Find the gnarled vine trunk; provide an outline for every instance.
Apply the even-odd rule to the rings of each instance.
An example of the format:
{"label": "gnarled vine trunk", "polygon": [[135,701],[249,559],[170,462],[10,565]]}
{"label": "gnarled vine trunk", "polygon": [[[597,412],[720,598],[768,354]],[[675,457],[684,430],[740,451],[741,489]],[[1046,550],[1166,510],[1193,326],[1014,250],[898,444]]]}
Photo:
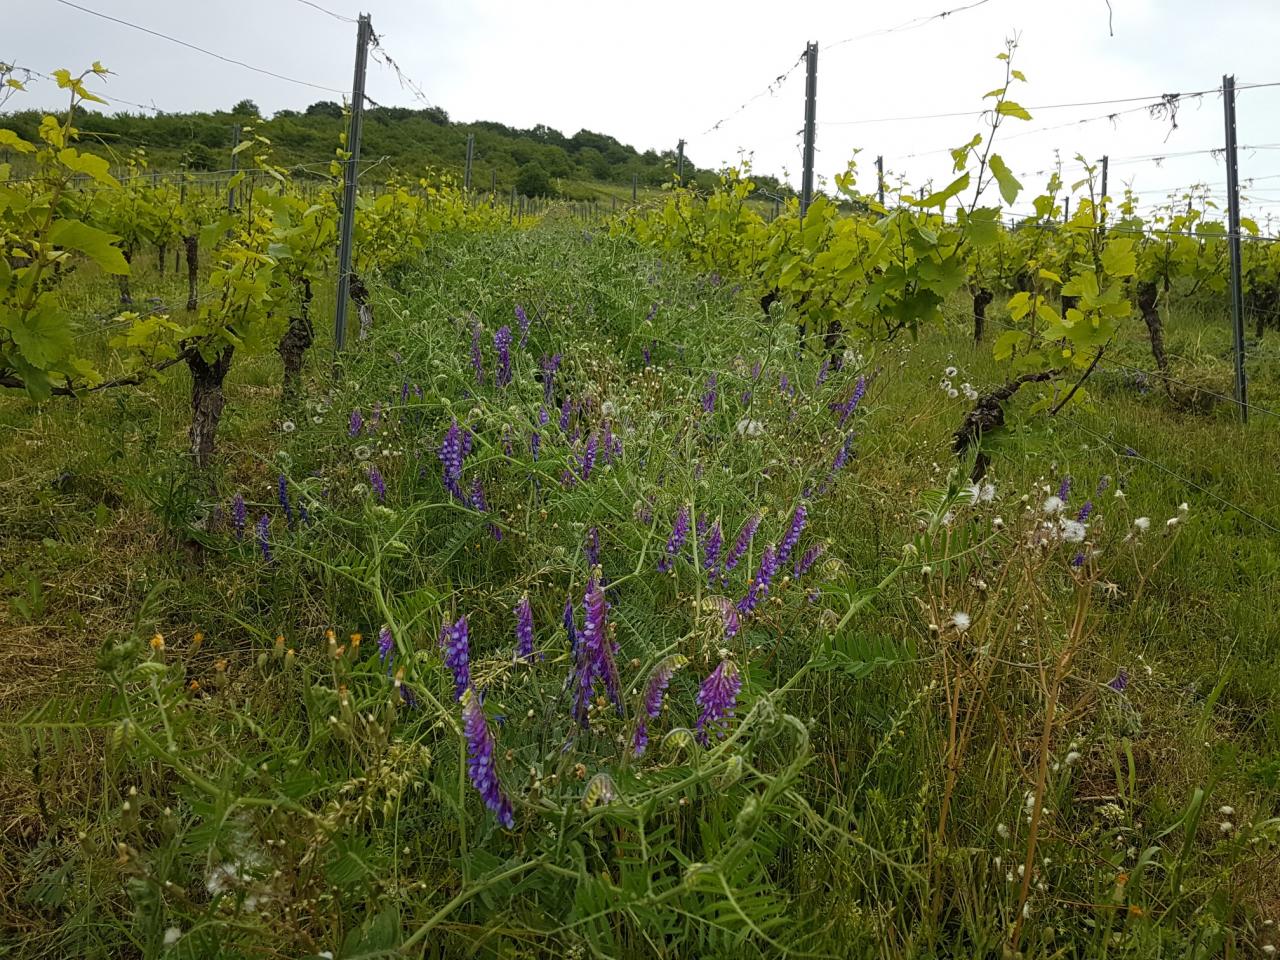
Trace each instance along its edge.
{"label": "gnarled vine trunk", "polygon": [[[117,280],[119,291],[119,301],[121,305],[132,305],[132,300],[129,277],[128,273],[117,275]],[[121,250],[123,258],[131,268],[132,260],[132,251],[127,248]]]}
{"label": "gnarled vine trunk", "polygon": [[164,276],[167,256],[167,244],[160,244],[158,248],[158,255],[157,259],[158,265],[158,272],[159,276]]}
{"label": "gnarled vine trunk", "polygon": [[993,292],[983,287],[973,290],[974,340],[976,344],[983,341],[985,330],[986,311],[994,298]]}
{"label": "gnarled vine trunk", "polygon": [[282,399],[287,405],[295,402],[300,392],[302,372],[306,353],[314,341],[314,328],[308,313],[313,294],[310,280],[304,277],[301,282],[302,290],[298,315],[290,318],[288,327],[278,344],[277,349],[283,364]]}
{"label": "gnarled vine trunk", "polygon": [[187,265],[188,295],[186,307],[187,311],[194,312],[197,307],[198,253],[198,236],[191,235],[183,238]]}
{"label": "gnarled vine trunk", "polygon": [[[1005,420],[1004,403],[1013,397],[1023,384],[1049,381],[1058,374],[1055,370],[1024,374],[979,397],[959,428],[953,435],[953,450],[958,457],[964,455],[970,447],[979,444],[983,435],[1004,426]],[[985,475],[990,457],[979,448],[970,476],[971,482],[978,483]]]}
{"label": "gnarled vine trunk", "polygon": [[204,471],[211,462],[215,447],[216,434],[225,403],[223,384],[230,367],[234,350],[234,346],[227,346],[209,362],[197,351],[192,351],[188,356],[186,362],[192,377],[191,395],[192,405],[192,419],[189,433],[191,453],[197,467]]}
{"label": "gnarled vine trunk", "polygon": [[1163,373],[1167,372],[1168,362],[1164,344],[1162,319],[1157,306],[1158,290],[1156,283],[1151,281],[1140,281],[1137,285],[1136,296],[1137,304],[1148,329],[1153,356],[1159,369]]}
{"label": "gnarled vine trunk", "polygon": [[373,317],[372,305],[369,292],[361,277],[353,271],[350,280],[350,295],[357,307],[357,313],[359,320],[359,339],[366,339],[372,327]]}

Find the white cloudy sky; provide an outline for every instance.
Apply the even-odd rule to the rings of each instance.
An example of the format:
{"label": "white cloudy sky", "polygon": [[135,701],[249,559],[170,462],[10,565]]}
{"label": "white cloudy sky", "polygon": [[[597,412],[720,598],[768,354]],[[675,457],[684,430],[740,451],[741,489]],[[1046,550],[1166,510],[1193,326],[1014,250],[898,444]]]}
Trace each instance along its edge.
{"label": "white cloudy sky", "polygon": [[[367,10],[390,55],[456,120],[491,119],[522,127],[544,122],[569,134],[584,126],[640,147],[670,147],[682,136],[699,166],[716,166],[750,150],[761,172],[798,171],[804,77],[799,67],[777,93],[760,98],[712,132],[707,130],[794,63],[808,40],[820,42],[818,97],[818,172],[832,176],[860,146],[864,173],[881,153],[888,169],[919,183],[950,179],[947,149],[977,132],[981,96],[1003,77],[995,55],[1013,33],[1021,36],[1016,62],[1030,80],[1016,95],[1034,114],[1032,122],[1008,121],[1002,154],[1030,187],[1056,157],[1111,155],[1112,195],[1128,181],[1148,197],[1202,180],[1222,192],[1226,175],[1219,159],[1205,152],[1153,162],[1134,158],[1216,149],[1223,141],[1222,101],[1216,93],[1182,103],[1176,130],[1135,110],[1145,102],[1037,110],[1037,106],[1217,89],[1225,72],[1242,84],[1280,82],[1280,1],[1270,0],[1112,0],[1114,36],[1109,33],[1107,0],[995,0],[918,28],[865,36],[972,0],[903,0],[899,2],[694,3],[668,7],[594,0],[492,0],[470,3],[411,0],[316,0],[345,17]],[[5,0],[0,57],[44,71],[100,60],[115,72],[106,93],[168,110],[224,108],[247,96],[268,113],[336,95],[267,77],[84,13],[56,0]],[[75,0],[80,4],[292,77],[340,90],[350,87],[355,28],[296,0]],[[1280,213],[1280,86],[1240,92],[1237,109],[1240,144],[1240,169],[1254,209]],[[368,93],[379,103],[414,105],[388,68],[371,62]],[[26,104],[56,103],[48,82],[34,86]],[[976,116],[944,119],[867,122],[966,110]],[[1126,110],[1116,121],[1076,122]]]}

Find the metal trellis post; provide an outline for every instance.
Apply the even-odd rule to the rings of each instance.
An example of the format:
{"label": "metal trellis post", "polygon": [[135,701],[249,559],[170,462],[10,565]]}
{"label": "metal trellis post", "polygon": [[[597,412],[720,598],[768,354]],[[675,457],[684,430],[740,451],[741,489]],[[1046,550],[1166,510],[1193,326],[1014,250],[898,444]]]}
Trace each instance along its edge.
{"label": "metal trellis post", "polygon": [[685,140],[681,139],[678,141],[677,160],[677,167],[676,174],[678,183],[683,186],[684,152]]}
{"label": "metal trellis post", "polygon": [[813,193],[816,111],[816,99],[818,44],[810,41],[806,47],[805,55],[806,67],[805,112],[802,185],[800,207],[800,217],[804,218],[811,202]]}
{"label": "metal trellis post", "polygon": [[1247,422],[1248,415],[1246,374],[1244,364],[1245,340],[1242,282],[1239,190],[1235,104],[1235,80],[1233,75],[1223,77],[1226,161],[1229,221],[1230,284],[1235,360],[1235,394],[1242,422]]}
{"label": "metal trellis post", "polygon": [[466,154],[464,174],[464,192],[469,192],[471,187],[472,175],[472,166],[474,154],[474,148],[475,142],[474,133],[469,133],[466,146]]}
{"label": "metal trellis post", "polygon": [[352,95],[352,107],[347,146],[349,154],[344,167],[343,200],[341,215],[338,266],[339,273],[334,333],[335,360],[345,343],[346,328],[351,279],[352,241],[355,214],[358,166],[360,151],[368,45],[372,31],[370,17],[363,13],[359,18]]}

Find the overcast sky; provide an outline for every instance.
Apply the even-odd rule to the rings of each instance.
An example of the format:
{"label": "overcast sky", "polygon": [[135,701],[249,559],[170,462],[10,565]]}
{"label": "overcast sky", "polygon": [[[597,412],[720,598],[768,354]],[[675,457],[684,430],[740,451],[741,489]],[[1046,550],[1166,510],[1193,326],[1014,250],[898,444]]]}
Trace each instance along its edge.
{"label": "overcast sky", "polygon": [[[494,0],[472,3],[419,0],[316,0],[346,18],[367,10],[386,50],[429,98],[457,120],[487,119],[525,128],[542,122],[570,134],[584,127],[642,148],[670,148],[681,136],[698,166],[717,166],[750,151],[757,171],[799,174],[804,82],[802,65],[774,92],[736,109],[796,62],[807,40],[819,41],[818,175],[833,176],[859,146],[863,183],[874,184],[873,157],[883,153],[887,171],[939,186],[952,179],[946,151],[980,130],[981,95],[1002,82],[1002,66],[994,59],[1008,36],[1021,37],[1015,63],[1029,78],[1014,94],[1034,114],[1031,122],[1007,120],[999,150],[1029,189],[1040,186],[1056,158],[1111,156],[1111,194],[1130,181],[1148,200],[1189,183],[1208,182],[1221,196],[1226,176],[1219,157],[1171,155],[1219,148],[1223,141],[1222,100],[1216,93],[1181,102],[1176,128],[1139,110],[1146,101],[1040,110],[1036,106],[1217,90],[1223,73],[1234,73],[1239,84],[1280,82],[1280,0],[1111,0],[1112,16],[1105,0],[994,0],[930,23],[888,33],[880,32],[973,0],[904,0],[897,2],[694,3],[668,7],[594,0]],[[105,93],[171,111],[223,108],[250,97],[268,114],[341,94],[278,80],[101,19],[54,0],[5,0],[0,58],[42,70],[82,68],[98,58],[114,72]],[[296,79],[341,91],[351,85],[355,27],[297,0],[75,0],[80,4]],[[1240,170],[1254,212],[1280,211],[1280,86],[1239,92],[1237,110],[1240,145]],[[371,61],[367,92],[381,104],[418,104],[387,67]],[[58,102],[49,81],[8,102],[11,109]],[[971,110],[969,117],[868,122]],[[1133,158],[1170,155],[1162,164]],[[1124,110],[1115,120],[1093,119]]]}

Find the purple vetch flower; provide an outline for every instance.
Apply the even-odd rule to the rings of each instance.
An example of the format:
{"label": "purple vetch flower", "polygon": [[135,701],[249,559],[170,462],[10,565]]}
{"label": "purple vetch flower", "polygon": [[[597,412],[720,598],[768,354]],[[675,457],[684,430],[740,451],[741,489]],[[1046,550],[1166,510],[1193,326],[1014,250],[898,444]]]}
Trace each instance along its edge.
{"label": "purple vetch flower", "polygon": [[394,645],[393,636],[388,626],[384,624],[381,628],[379,634],[378,645],[379,655],[382,665],[390,670],[389,661]]}
{"label": "purple vetch flower", "polygon": [[645,322],[650,322],[655,319],[660,305],[655,301],[652,304],[645,318]]}
{"label": "purple vetch flower", "polygon": [[867,384],[865,376],[860,376],[850,397],[843,404],[833,404],[833,408],[841,414],[839,425],[842,430],[848,419],[856,409],[865,393]]}
{"label": "purple vetch flower", "polygon": [[811,569],[813,565],[822,555],[825,551],[826,547],[825,543],[818,543],[813,545],[799,558],[796,561],[793,568],[793,573],[797,579],[803,576]]}
{"label": "purple vetch flower", "polygon": [[1065,504],[1069,497],[1072,481],[1070,475],[1065,475],[1062,479],[1057,493],[1058,499]]}
{"label": "purple vetch flower", "polygon": [[482,513],[488,513],[488,507],[483,488],[479,478],[474,478],[470,489],[469,502],[470,506],[477,512]]}
{"label": "purple vetch flower", "polygon": [[738,535],[725,560],[722,573],[722,581],[727,582],[728,575],[735,567],[749,548],[762,519],[762,515],[757,513],[749,517],[740,530]]}
{"label": "purple vetch flower", "polygon": [[828,358],[823,361],[816,379],[816,383],[820,386],[825,383],[829,375],[831,360]]}
{"label": "purple vetch flower", "polygon": [[503,449],[506,456],[510,458],[514,457],[514,449],[511,430],[509,426],[504,425],[502,436]]}
{"label": "purple vetch flower", "polygon": [[349,436],[353,438],[359,435],[363,427],[363,416],[359,407],[352,410],[349,419]]}
{"label": "purple vetch flower", "polygon": [[1127,670],[1122,667],[1113,679],[1106,684],[1106,686],[1117,693],[1124,693],[1128,685],[1129,677]]}
{"label": "purple vetch flower", "polygon": [[652,343],[644,346],[642,350],[645,366],[648,367],[652,366],[652,360],[651,351]]}
{"label": "purple vetch flower", "polygon": [[537,462],[540,453],[541,437],[539,432],[533,431],[530,437],[530,448],[533,460]]}
{"label": "purple vetch flower", "polygon": [[264,560],[268,563],[272,561],[272,555],[268,535],[270,520],[269,516],[263,513],[257,522],[256,527],[258,544]]}
{"label": "purple vetch flower", "polygon": [[639,757],[644,754],[649,740],[647,726],[649,719],[657,719],[660,715],[666,691],[675,672],[686,664],[687,660],[684,656],[677,654],[663,659],[655,668],[646,686],[641,704],[640,719],[632,741],[633,755]]}
{"label": "purple vetch flower", "polygon": [[758,359],[754,364],[751,371],[753,380],[759,380],[762,368],[762,363]]}
{"label": "purple vetch flower", "polygon": [[420,400],[420,401],[424,399],[424,392],[421,386],[417,384],[414,384],[412,389],[416,400]]}
{"label": "purple vetch flower", "polygon": [[607,634],[606,613],[608,607],[596,571],[588,583],[583,602],[583,624],[578,651],[578,687],[574,713],[581,724],[587,725],[590,700],[598,681],[602,682],[608,696],[621,714],[620,682],[611,642]]}
{"label": "purple vetch flower", "polygon": [[566,395],[562,403],[560,412],[559,427],[562,433],[568,433],[572,408],[570,397]]}
{"label": "purple vetch flower", "polygon": [[469,656],[469,628],[465,614],[452,624],[446,619],[440,629],[439,640],[443,662],[450,671],[454,679],[454,690],[455,700],[460,700],[471,683]]}
{"label": "purple vetch flower", "polygon": [[246,522],[246,505],[242,494],[238,493],[233,497],[231,511],[234,530],[237,540],[243,540]]}
{"label": "purple vetch flower", "polygon": [[472,692],[465,699],[462,706],[463,724],[468,753],[467,764],[469,778],[487,808],[494,813],[500,825],[507,829],[514,828],[514,816],[511,801],[504,792],[497,774],[494,757],[495,744],[477,696]]}
{"label": "purple vetch flower", "polygon": [[1109,488],[1111,481],[1111,477],[1108,475],[1103,475],[1099,480],[1095,493],[1095,497],[1100,497]]}
{"label": "purple vetch flower", "polygon": [[585,481],[589,479],[595,463],[599,446],[599,437],[597,432],[592,431],[587,440],[579,465],[581,478]]}
{"label": "purple vetch flower", "polygon": [[278,479],[278,498],[286,518],[286,522],[287,526],[292,527],[294,520],[293,513],[288,494],[288,484],[286,475],[282,473]]}
{"label": "purple vetch flower", "polygon": [[400,401],[401,405],[407,404],[410,390],[410,383],[406,380],[403,381],[400,396]]}
{"label": "purple vetch flower", "polygon": [[703,542],[702,548],[703,556],[703,569],[709,573],[714,570],[719,560],[723,542],[723,532],[718,518],[712,525]]}
{"label": "purple vetch flower", "polygon": [[578,655],[579,637],[574,618],[572,599],[566,599],[563,615],[563,621],[566,631],[566,635],[569,642],[571,657],[576,661]]}
{"label": "purple vetch flower", "polygon": [[549,423],[550,418],[545,406],[541,406],[539,411],[538,418],[538,424],[544,426]]}
{"label": "purple vetch flower", "polygon": [[519,348],[524,349],[527,344],[529,330],[531,321],[522,305],[516,305],[514,309],[514,313],[520,333]]}
{"label": "purple vetch flower", "polygon": [[496,383],[500,387],[505,387],[511,382],[511,365],[510,348],[513,337],[509,326],[503,325],[494,335],[494,344],[497,355]]}
{"label": "purple vetch flower", "polygon": [[522,660],[528,661],[533,655],[534,632],[531,606],[527,592],[522,595],[515,609],[516,619],[516,635],[517,639],[516,658]]}
{"label": "purple vetch flower", "polygon": [[462,433],[462,440],[461,451],[464,458],[470,455],[474,441],[474,435],[469,428]]}
{"label": "purple vetch flower", "polygon": [[483,384],[485,380],[484,364],[481,348],[481,328],[478,321],[473,321],[470,354],[471,363],[475,372],[475,379],[478,384]]}
{"label": "purple vetch flower", "polygon": [[371,466],[368,475],[370,484],[380,503],[385,503],[386,495],[386,489],[384,480],[379,470],[376,466]]}
{"label": "purple vetch flower", "polygon": [[683,547],[689,533],[690,513],[687,506],[681,506],[673,525],[672,531],[666,544],[664,556],[660,559],[657,568],[660,572],[668,572],[672,569],[674,560]]}
{"label": "purple vetch flower", "polygon": [[745,616],[751,614],[768,593],[772,582],[780,567],[776,549],[771,545],[766,547],[762,553],[759,567],[749,586],[747,592],[737,605],[738,612]]}
{"label": "purple vetch flower", "polygon": [[1077,520],[1080,524],[1086,522],[1090,516],[1093,510],[1093,504],[1092,500],[1088,500],[1083,504],[1078,513]]}
{"label": "purple vetch flower", "polygon": [[588,530],[585,545],[585,552],[588,568],[595,569],[599,564],[599,535],[598,528],[593,526]]}
{"label": "purple vetch flower", "polygon": [[850,457],[853,441],[856,434],[850,433],[846,437],[832,464],[832,474],[837,473],[846,466]]}
{"label": "purple vetch flower", "polygon": [[1072,559],[1071,564],[1074,568],[1079,568],[1084,565],[1086,558],[1083,551],[1078,551]]}
{"label": "purple vetch flower", "polygon": [[554,378],[563,357],[560,353],[549,356],[544,355],[540,362],[543,373],[544,403],[551,404],[552,398]]}
{"label": "purple vetch flower", "polygon": [[305,502],[300,502],[298,506],[298,512],[301,523],[309,526],[311,521],[307,507]]}
{"label": "purple vetch flower", "polygon": [[727,720],[734,715],[742,682],[739,671],[731,661],[722,660],[701,685],[695,701],[701,709],[696,725],[696,739],[702,746],[709,746],[712,734],[719,740],[726,735]]}
{"label": "purple vetch flower", "polygon": [[702,408],[705,413],[710,413],[714,412],[717,398],[717,375],[713,372],[708,378],[705,385],[705,392],[702,398]]}
{"label": "purple vetch flower", "polygon": [[464,454],[463,449],[463,433],[455,418],[447,431],[437,454],[443,466],[443,478],[445,487],[460,501],[465,500],[460,487]]}
{"label": "purple vetch flower", "polygon": [[799,541],[807,522],[807,508],[803,502],[798,504],[793,514],[789,528],[779,545],[777,553],[777,562],[780,567],[786,564]]}
{"label": "purple vetch flower", "polygon": [[751,401],[753,393],[750,389],[745,389],[740,396],[740,402],[742,406],[747,406]]}

